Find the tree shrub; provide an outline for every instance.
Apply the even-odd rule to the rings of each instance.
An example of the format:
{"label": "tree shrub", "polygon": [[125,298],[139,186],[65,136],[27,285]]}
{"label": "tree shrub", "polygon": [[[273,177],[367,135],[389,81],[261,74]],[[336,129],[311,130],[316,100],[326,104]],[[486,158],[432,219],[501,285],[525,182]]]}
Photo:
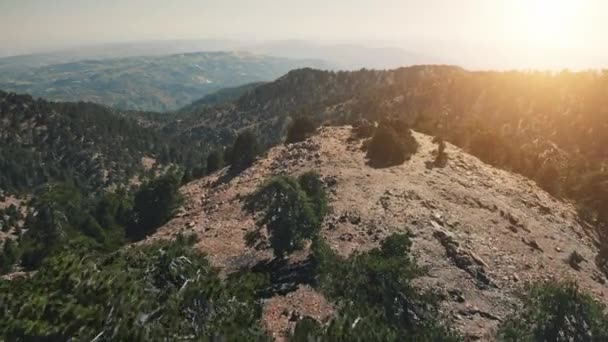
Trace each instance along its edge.
{"label": "tree shrub", "polygon": [[236,139],[230,153],[231,170],[235,172],[239,172],[247,168],[252,165],[261,150],[259,143],[255,134],[252,130],[248,130],[239,134]]}
{"label": "tree shrub", "polygon": [[413,154],[418,150],[418,145],[409,128],[401,127],[401,124],[397,125],[397,128],[390,126],[388,122],[383,122],[376,130],[374,135],[368,146],[368,157],[372,166],[379,167],[387,167],[401,164],[407,160]]}
{"label": "tree shrub", "polygon": [[224,166],[224,161],[223,154],[222,150],[213,150],[208,156],[206,162],[206,170],[207,174],[210,174],[220,169]]}
{"label": "tree shrub", "polygon": [[381,243],[381,247],[362,253],[356,253],[345,259],[334,253],[323,239],[317,239],[312,243],[313,259],[316,276],[315,287],[323,292],[327,298],[335,302],[338,310],[334,319],[327,326],[322,327],[309,319],[301,320],[296,326],[294,337],[300,341],[310,340],[409,341],[458,341],[459,337],[451,330],[450,326],[442,323],[438,308],[438,297],[431,293],[421,292],[411,282],[423,272],[409,255],[411,244],[408,235],[397,234],[389,237]]}
{"label": "tree shrub", "polygon": [[4,274],[9,273],[17,262],[19,258],[18,251],[16,244],[11,238],[7,238],[4,242],[2,249],[2,253],[0,253],[0,274]]}
{"label": "tree shrub", "polygon": [[532,286],[523,298],[524,304],[523,308],[510,316],[501,325],[498,337],[502,341],[608,341],[608,316],[604,305],[596,301],[589,295],[581,291],[576,284],[568,283],[545,283]]}
{"label": "tree shrub", "polygon": [[141,187],[135,194],[133,208],[133,219],[127,230],[127,236],[132,240],[139,240],[144,238],[152,233],[159,227],[168,221],[173,215],[175,211],[182,204],[182,198],[179,192],[179,187],[181,183],[181,174],[178,172],[168,172],[167,174],[144,184]]}
{"label": "tree shrub", "polygon": [[319,177],[314,173],[306,173],[298,179],[287,176],[274,177],[264,184],[253,194],[247,200],[246,207],[250,212],[265,211],[259,221],[257,230],[248,234],[247,243],[251,245],[261,238],[260,229],[265,226],[269,236],[269,241],[276,257],[281,258],[300,248],[303,240],[313,238],[317,235],[326,210],[326,196]]}
{"label": "tree shrub", "polygon": [[433,161],[434,166],[441,167],[445,167],[447,163],[448,159],[448,156],[446,152],[445,153],[446,144],[442,136],[436,136],[433,140],[433,142],[438,144],[438,147],[435,160]]}
{"label": "tree shrub", "polygon": [[93,196],[84,196],[75,186],[64,183],[48,184],[38,191],[28,205],[32,210],[25,220],[24,228],[26,229],[19,244],[22,265],[28,270],[36,269],[46,257],[56,254],[66,247],[71,240],[78,239],[88,239],[93,247],[106,251],[112,251],[123,245],[125,241],[125,226],[130,222],[132,206],[130,197],[120,189],[113,192],[102,192]]}
{"label": "tree shrub", "polygon": [[246,287],[231,287],[221,281],[216,270],[212,268],[206,258],[192,249],[193,240],[179,237],[175,242],[162,241],[120,250],[109,255],[91,254],[83,248],[76,248],[46,260],[41,268],[28,279],[8,281],[0,280],[0,339],[11,341],[144,341],[193,340],[213,341],[220,340],[235,341],[268,340],[259,323],[262,307]]}
{"label": "tree shrub", "polygon": [[317,125],[313,120],[306,116],[300,116],[295,118],[289,128],[287,133],[287,137],[285,143],[287,144],[299,142],[306,140],[310,135],[314,134],[317,129]]}

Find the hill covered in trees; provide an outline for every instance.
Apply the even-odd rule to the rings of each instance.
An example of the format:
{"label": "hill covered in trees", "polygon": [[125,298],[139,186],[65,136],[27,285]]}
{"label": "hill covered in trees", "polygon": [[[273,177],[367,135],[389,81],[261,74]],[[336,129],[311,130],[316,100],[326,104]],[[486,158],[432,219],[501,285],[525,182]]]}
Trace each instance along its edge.
{"label": "hill covered in trees", "polygon": [[295,68],[308,67],[325,68],[325,63],[318,60],[303,60],[272,57],[236,52],[202,52],[164,56],[135,57],[92,60],[88,59],[66,63],[54,64],[25,68],[20,66],[19,57],[6,58],[6,63],[0,58],[0,90],[26,93],[54,101],[89,101],[121,109],[156,111],[171,111],[176,110],[206,95],[227,87],[233,87],[254,82],[271,81]]}
{"label": "hill covered in trees", "polygon": [[[608,73],[472,72],[450,66],[421,66],[387,71],[329,72],[309,69],[295,70],[274,82],[221,92],[218,100],[205,100],[171,116],[155,113],[121,111],[90,103],[60,103],[0,92],[0,189],[28,200],[3,208],[1,273],[25,270],[0,281],[0,333],[9,340],[86,338],[98,340],[166,338],[227,338],[262,339],[284,337],[299,341],[326,339],[408,340],[518,339],[555,340],[555,336],[592,341],[606,339],[605,296],[608,273],[606,157]],[[282,143],[289,132],[286,144],[261,153],[265,148]],[[134,247],[124,244],[150,237]],[[349,127],[318,127],[323,123]],[[578,285],[562,282],[574,278]],[[185,240],[183,233],[197,235]]]}
{"label": "hill covered in trees", "polygon": [[[556,333],[568,340],[602,341],[608,321],[602,311],[608,295],[606,284],[608,273],[595,261],[598,254],[597,235],[578,214],[573,205],[555,198],[524,177],[489,165],[449,143],[444,143],[443,152],[448,158],[442,163],[436,163],[441,144],[432,137],[402,128],[387,134],[398,122],[389,125],[384,122],[369,134],[361,134],[361,127],[321,127],[302,141],[273,147],[237,175],[229,167],[184,185],[181,190],[184,197],[183,211],[158,230],[149,240],[171,239],[177,234],[195,234],[200,238],[195,248],[209,255],[210,262],[228,274],[250,270],[266,277],[270,283],[257,294],[264,299],[262,321],[275,338],[282,339],[293,330],[304,341],[311,335],[323,340],[409,341],[521,341],[520,336],[530,336],[526,341],[556,341],[550,337]],[[391,163],[377,163],[377,150],[382,147],[392,155],[400,151],[406,158],[390,159]],[[390,148],[398,145],[405,147],[404,151]],[[570,286],[567,282],[576,280],[579,286]],[[530,298],[519,296],[529,291]]]}
{"label": "hill covered in trees", "polygon": [[152,127],[145,127],[124,113],[98,105],[89,103],[61,103],[35,99],[30,96],[0,92],[0,190],[11,193],[29,193],[37,187],[48,182],[69,181],[81,189],[92,190],[119,185],[127,185],[133,180],[141,177],[146,173],[153,174],[155,169],[160,169],[174,163],[184,166],[199,163],[202,159],[204,149],[196,143],[183,141],[171,137]]}
{"label": "hill covered in trees", "polygon": [[198,139],[208,137],[207,132],[219,129],[255,128],[266,145],[278,144],[285,136],[291,117],[308,116],[319,123],[341,124],[354,123],[361,119],[376,121],[389,117],[402,118],[417,131],[440,136],[489,163],[527,176],[555,195],[575,198],[593,219],[608,212],[604,206],[608,195],[608,177],[605,166],[608,138],[608,110],[603,101],[608,95],[608,72],[595,71],[583,72],[470,72],[458,67],[446,66],[417,66],[385,71],[364,70],[353,72],[332,72],[308,69],[295,70],[274,82],[257,87],[232,103],[213,108],[202,108],[165,127],[177,134]]}

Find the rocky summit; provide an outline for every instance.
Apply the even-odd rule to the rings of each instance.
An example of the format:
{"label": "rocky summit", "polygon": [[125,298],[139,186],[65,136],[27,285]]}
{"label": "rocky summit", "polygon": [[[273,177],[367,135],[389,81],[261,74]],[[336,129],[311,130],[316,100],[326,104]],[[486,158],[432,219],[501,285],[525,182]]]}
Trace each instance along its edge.
{"label": "rocky summit", "polygon": [[[492,340],[497,327],[506,316],[519,308],[521,304],[518,294],[529,284],[545,281],[572,279],[599,300],[605,303],[608,292],[604,284],[606,280],[594,261],[598,251],[598,238],[591,226],[579,217],[574,205],[554,198],[527,178],[490,166],[449,143],[446,148],[449,162],[443,167],[436,167],[433,162],[437,148],[430,136],[413,133],[419,145],[418,152],[402,165],[384,168],[371,167],[364,151],[365,139],[356,138],[350,126],[320,128],[317,134],[303,142],[275,147],[269,150],[250,167],[237,175],[231,175],[228,168],[183,186],[181,191],[186,200],[179,213],[146,241],[170,238],[180,233],[195,233],[199,238],[196,248],[208,256],[211,262],[225,274],[272,260],[272,250],[263,242],[247,248],[245,234],[255,229],[256,219],[244,209],[244,199],[269,177],[277,175],[297,175],[313,170],[320,174],[328,193],[330,210],[323,223],[321,234],[336,252],[344,256],[377,247],[381,240],[393,233],[408,232],[413,242],[412,253],[427,271],[426,275],[416,280],[417,287],[439,291],[442,299],[441,310],[469,340]],[[302,273],[310,252],[305,248],[289,257],[288,264],[273,282],[277,290],[264,299],[263,322],[275,339],[282,340],[302,316],[310,316],[322,322],[332,318],[334,307],[322,294],[315,291]]]}

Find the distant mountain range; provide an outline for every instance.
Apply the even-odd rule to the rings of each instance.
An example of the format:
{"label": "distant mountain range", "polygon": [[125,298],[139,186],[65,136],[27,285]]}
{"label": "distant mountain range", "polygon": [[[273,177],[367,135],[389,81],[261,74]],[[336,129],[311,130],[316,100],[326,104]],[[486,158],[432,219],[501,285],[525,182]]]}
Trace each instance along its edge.
{"label": "distant mountain range", "polygon": [[290,70],[303,67],[327,68],[328,64],[320,60],[272,57],[243,52],[202,52],[177,54],[165,56],[130,57],[93,60],[89,59],[57,64],[53,63],[68,60],[64,55],[47,55],[0,58],[0,90],[25,93],[55,101],[83,101],[99,103],[121,109],[152,111],[171,111],[176,110],[220,89],[261,81],[271,81],[281,76]]}
{"label": "distant mountain range", "polygon": [[244,51],[271,56],[300,59],[318,59],[327,61],[333,69],[344,69],[348,70],[366,68],[387,69],[418,64],[425,64],[446,62],[426,53],[420,53],[414,50],[410,51],[390,45],[372,42],[368,43],[360,42],[318,42],[303,40],[254,41],[217,39],[207,39],[205,40],[185,40],[145,41],[126,43],[117,43],[68,48],[47,52],[0,58],[0,71],[7,67],[12,69],[37,67],[74,62],[84,60],[95,60],[147,56],[160,56],[198,52]]}
{"label": "distant mountain range", "polygon": [[0,90],[25,93],[55,101],[82,101],[93,102],[124,110],[132,110],[164,112],[177,110],[221,89],[233,88],[199,101],[198,105],[205,104],[216,105],[225,100],[234,100],[246,84],[272,81],[291,70],[306,67],[337,70],[387,69],[416,64],[426,64],[436,62],[434,58],[392,47],[373,48],[362,45],[342,43],[324,44],[301,40],[290,40],[263,42],[223,40],[176,40],[109,44],[66,49],[42,53],[0,58]]}

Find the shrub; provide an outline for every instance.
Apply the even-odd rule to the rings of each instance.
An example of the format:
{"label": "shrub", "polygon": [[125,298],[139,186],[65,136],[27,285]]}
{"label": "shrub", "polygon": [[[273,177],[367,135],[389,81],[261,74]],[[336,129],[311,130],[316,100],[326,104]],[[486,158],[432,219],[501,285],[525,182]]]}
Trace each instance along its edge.
{"label": "shrub", "polygon": [[239,172],[250,167],[260,152],[261,149],[255,134],[252,130],[248,130],[239,134],[230,152],[231,170],[237,172]]}
{"label": "shrub", "polygon": [[133,220],[126,232],[128,237],[132,240],[139,240],[144,238],[155,231],[159,227],[168,221],[173,215],[175,211],[182,203],[182,198],[179,192],[179,188],[181,179],[181,174],[177,172],[169,172],[163,176],[142,185],[135,195],[133,209]]}
{"label": "shrub", "polygon": [[322,221],[324,217],[327,212],[327,195],[325,190],[324,185],[318,173],[310,171],[303,174],[299,177],[298,182],[305,193],[308,197],[310,203],[313,208],[313,210],[319,221]]}
{"label": "shrub", "polygon": [[444,139],[440,136],[436,136],[433,140],[433,142],[438,144],[438,147],[436,157],[433,163],[435,166],[440,167],[444,167],[447,163],[448,159],[448,155],[445,151],[446,145]]}
{"label": "shrub", "polygon": [[223,154],[221,150],[213,150],[207,157],[206,166],[206,170],[207,174],[210,174],[220,169],[224,166],[224,161]]}
{"label": "shrub", "polygon": [[419,291],[411,282],[423,272],[409,255],[411,243],[407,235],[397,234],[389,237],[382,242],[380,247],[364,253],[357,253],[345,259],[335,254],[323,240],[318,239],[313,242],[313,261],[316,278],[315,286],[323,292],[327,298],[335,302],[338,310],[336,317],[325,328],[308,319],[301,320],[296,327],[294,337],[300,341],[312,340],[405,341],[456,341],[460,338],[452,332],[449,326],[441,325],[436,295]]}
{"label": "shrub", "polygon": [[368,156],[371,165],[378,167],[387,167],[401,164],[417,151],[418,145],[409,128],[404,128],[399,125],[395,129],[386,122],[383,122],[377,129],[368,147]]}
{"label": "shrub", "polygon": [[262,305],[248,291],[254,285],[232,287],[221,281],[216,270],[212,268],[206,258],[195,251],[192,247],[193,240],[179,237],[175,242],[163,241],[120,250],[109,255],[91,254],[80,248],[48,258],[39,270],[28,279],[9,281],[0,281],[0,339],[11,341],[165,341],[171,340],[236,341],[267,340],[259,322]]}
{"label": "shrub", "polygon": [[13,240],[8,237],[4,242],[2,250],[2,253],[0,253],[0,274],[9,273],[12,269],[15,264],[19,259],[17,246]]}
{"label": "shrub", "polygon": [[524,307],[506,319],[502,324],[499,330],[499,339],[503,341],[608,341],[608,316],[605,312],[606,309],[604,305],[596,301],[589,295],[581,291],[576,284],[568,283],[546,283],[532,286],[524,298]]}
{"label": "shrub", "polygon": [[298,179],[287,176],[274,177],[263,185],[253,194],[247,200],[245,207],[252,212],[263,210],[264,214],[258,222],[258,230],[247,234],[247,241],[250,246],[261,238],[260,228],[265,226],[268,232],[270,244],[277,258],[282,258],[287,254],[299,249],[303,240],[313,238],[317,235],[326,210],[326,201],[325,194],[318,176],[313,173],[306,173]]}
{"label": "shrub", "polygon": [[287,133],[287,137],[285,143],[287,144],[299,142],[306,140],[309,136],[315,133],[317,126],[313,121],[313,120],[306,116],[300,116],[296,117],[290,126]]}

